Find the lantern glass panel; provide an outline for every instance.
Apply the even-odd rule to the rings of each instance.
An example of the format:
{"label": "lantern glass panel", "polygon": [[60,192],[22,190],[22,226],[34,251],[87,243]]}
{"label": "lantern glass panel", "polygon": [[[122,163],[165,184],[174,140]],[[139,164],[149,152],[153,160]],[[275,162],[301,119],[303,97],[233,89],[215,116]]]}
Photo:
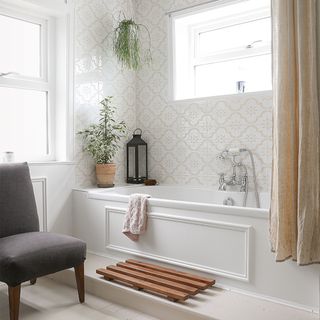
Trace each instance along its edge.
{"label": "lantern glass panel", "polygon": [[146,158],[147,154],[146,149],[146,145],[139,145],[138,147],[139,161],[138,159],[139,167],[139,177],[147,178],[145,177],[147,176],[146,169]]}
{"label": "lantern glass panel", "polygon": [[131,177],[136,178],[135,169],[135,147],[129,147],[128,150],[129,163],[128,164],[128,177]]}

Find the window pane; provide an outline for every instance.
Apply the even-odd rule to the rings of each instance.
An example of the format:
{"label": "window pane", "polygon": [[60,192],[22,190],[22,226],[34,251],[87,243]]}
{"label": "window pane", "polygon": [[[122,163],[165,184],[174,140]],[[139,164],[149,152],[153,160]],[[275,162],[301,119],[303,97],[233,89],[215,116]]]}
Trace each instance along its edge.
{"label": "window pane", "polygon": [[147,147],[144,145],[138,147],[139,157],[139,177],[146,177],[147,174],[146,169],[147,151]]}
{"label": "window pane", "polygon": [[0,87],[0,151],[2,156],[3,152],[9,151],[13,151],[15,155],[15,159],[19,161],[28,160],[33,160],[41,158],[47,155],[47,142],[48,138],[47,127],[47,93],[38,91],[16,89]]}
{"label": "window pane", "polygon": [[171,18],[172,32],[172,46],[173,68],[172,72],[173,98],[176,100],[218,95],[224,95],[237,93],[237,83],[246,82],[246,92],[271,90],[271,15],[270,0],[247,0],[245,1],[212,1],[212,5],[192,10],[188,10],[173,14]]}
{"label": "window pane", "polygon": [[1,46],[0,55],[0,72],[15,72],[23,76],[36,77],[40,77],[41,73],[40,66],[40,47],[41,39],[40,41],[41,26],[38,24],[32,23],[25,21],[2,15],[0,15],[0,42]]}
{"label": "window pane", "polygon": [[225,94],[237,93],[237,82],[241,81],[245,81],[245,92],[250,92],[267,90],[271,90],[271,54],[259,56],[211,64],[199,66],[195,67],[196,85],[196,96],[226,95]]}
{"label": "window pane", "polygon": [[200,56],[207,56],[211,54],[229,51],[233,49],[245,49],[249,50],[251,49],[246,47],[251,44],[255,47],[270,45],[271,41],[271,17],[249,22],[205,32],[199,33],[199,52]]}

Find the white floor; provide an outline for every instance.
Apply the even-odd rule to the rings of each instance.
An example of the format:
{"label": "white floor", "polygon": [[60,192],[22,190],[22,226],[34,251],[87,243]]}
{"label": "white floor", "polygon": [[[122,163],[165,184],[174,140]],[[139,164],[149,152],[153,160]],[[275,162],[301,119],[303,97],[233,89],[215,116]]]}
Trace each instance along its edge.
{"label": "white floor", "polygon": [[[121,306],[96,297],[86,293],[86,302],[83,304],[79,304],[77,298],[77,290],[46,278],[38,279],[36,286],[31,286],[27,284],[23,286],[21,294],[20,320],[110,320],[156,320],[156,318],[151,317],[140,312],[131,309],[125,308]],[[8,303],[7,288],[4,286],[0,286],[0,320],[9,320]]]}
{"label": "white floor", "polygon": [[[151,302],[158,302],[161,311],[160,314],[154,315],[163,320],[175,320],[179,318],[168,319],[167,315],[162,317],[161,314],[166,308],[173,307],[182,311],[191,312],[195,312],[200,316],[204,316],[208,319],[223,320],[319,320],[319,315],[309,312],[297,309],[284,305],[260,299],[230,291],[221,289],[214,287],[205,291],[198,295],[188,300],[184,303],[173,303],[165,299],[156,297],[142,291],[138,291],[125,287],[114,282],[109,282],[102,279],[95,271],[97,267],[105,266],[116,262],[107,258],[91,254],[88,254],[85,271],[87,276],[93,279],[99,279],[105,288],[110,288],[113,292],[117,288],[121,288],[124,296],[125,292],[130,294],[130,300],[135,302],[135,298],[140,297],[144,299],[143,310],[148,310],[145,306],[151,306]],[[189,318],[193,319],[193,315]],[[97,288],[103,288],[98,286]],[[182,317],[183,320],[186,318]]]}

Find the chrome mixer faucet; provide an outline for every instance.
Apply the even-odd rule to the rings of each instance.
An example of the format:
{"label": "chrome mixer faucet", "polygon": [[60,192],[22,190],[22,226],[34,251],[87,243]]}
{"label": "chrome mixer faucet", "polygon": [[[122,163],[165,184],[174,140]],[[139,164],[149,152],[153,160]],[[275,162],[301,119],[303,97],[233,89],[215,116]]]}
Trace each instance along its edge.
{"label": "chrome mixer faucet", "polygon": [[249,183],[247,167],[242,163],[241,159],[238,159],[242,152],[247,152],[249,153],[252,164],[254,182],[256,202],[257,207],[260,208],[260,204],[259,195],[257,189],[257,185],[255,169],[254,161],[253,156],[250,150],[244,149],[237,148],[225,150],[217,157],[222,160],[230,160],[232,165],[232,173],[229,179],[226,177],[225,173],[219,173],[219,191],[226,191],[228,186],[240,186],[240,192],[244,192],[243,206],[245,207],[247,200]]}
{"label": "chrome mixer faucet", "polygon": [[228,159],[231,160],[232,166],[232,173],[231,178],[227,179],[225,174],[223,173],[220,174],[219,183],[219,190],[224,192],[227,188],[227,186],[240,186],[240,191],[243,192],[247,192],[248,190],[248,178],[247,169],[245,165],[243,164],[241,160],[237,160],[237,157],[241,155],[239,151],[230,149],[231,150],[226,150],[222,152],[219,156],[220,160],[224,160]]}

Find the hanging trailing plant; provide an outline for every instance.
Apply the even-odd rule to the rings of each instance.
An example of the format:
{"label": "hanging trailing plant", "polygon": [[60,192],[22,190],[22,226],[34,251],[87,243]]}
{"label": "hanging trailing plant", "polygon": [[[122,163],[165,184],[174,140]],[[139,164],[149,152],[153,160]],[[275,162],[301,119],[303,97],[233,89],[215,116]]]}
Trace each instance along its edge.
{"label": "hanging trailing plant", "polygon": [[[146,63],[151,63],[151,52],[150,48],[151,42],[150,34],[146,26],[141,24],[137,24],[133,19],[127,19],[125,18],[119,22],[118,26],[114,29],[113,44],[113,48],[114,52],[117,57],[119,62],[125,67],[132,70],[137,70],[142,67]],[[140,39],[142,30],[147,32],[149,41],[147,50],[142,48]]]}

